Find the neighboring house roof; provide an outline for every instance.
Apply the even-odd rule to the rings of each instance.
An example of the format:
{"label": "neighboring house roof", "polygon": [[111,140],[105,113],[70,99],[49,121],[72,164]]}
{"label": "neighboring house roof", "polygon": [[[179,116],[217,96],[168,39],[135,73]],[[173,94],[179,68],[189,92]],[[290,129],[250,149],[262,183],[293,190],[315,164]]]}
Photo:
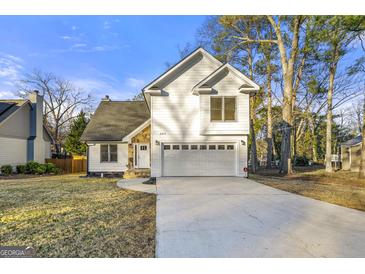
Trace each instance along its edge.
{"label": "neighboring house roof", "polygon": [[362,136],[360,135],[356,137],[345,142],[341,143],[341,145],[346,146],[354,146],[360,144],[362,141]]}
{"label": "neighboring house roof", "polygon": [[83,141],[120,141],[134,130],[145,122],[150,118],[150,113],[145,101],[102,101],[99,105],[83,133],[81,139]]}
{"label": "neighboring house roof", "polygon": [[29,100],[23,99],[15,99],[13,100],[0,100],[0,123],[1,123],[29,102]]}
{"label": "neighboring house roof", "polygon": [[[0,124],[10,117],[27,104],[29,104],[32,108],[30,101],[26,99],[10,99],[8,100],[0,100]],[[51,143],[54,143],[54,140],[48,129],[43,125],[43,128],[46,134],[47,134],[51,141]]]}

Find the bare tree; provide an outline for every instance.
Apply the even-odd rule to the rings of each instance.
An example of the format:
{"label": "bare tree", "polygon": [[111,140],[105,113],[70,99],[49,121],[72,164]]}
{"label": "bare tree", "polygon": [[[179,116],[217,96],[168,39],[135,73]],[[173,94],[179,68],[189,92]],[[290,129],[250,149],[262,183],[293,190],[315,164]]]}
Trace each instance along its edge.
{"label": "bare tree", "polygon": [[18,93],[23,97],[34,90],[38,90],[44,97],[44,122],[55,140],[57,153],[60,153],[60,149],[59,145],[63,143],[63,140],[67,132],[67,128],[72,120],[77,117],[78,113],[82,108],[86,109],[90,108],[93,101],[93,99],[90,94],[85,94],[81,89],[75,88],[71,82],[60,78],[51,73],[44,73],[38,70],[36,70],[31,73],[25,75],[23,79],[18,82]]}

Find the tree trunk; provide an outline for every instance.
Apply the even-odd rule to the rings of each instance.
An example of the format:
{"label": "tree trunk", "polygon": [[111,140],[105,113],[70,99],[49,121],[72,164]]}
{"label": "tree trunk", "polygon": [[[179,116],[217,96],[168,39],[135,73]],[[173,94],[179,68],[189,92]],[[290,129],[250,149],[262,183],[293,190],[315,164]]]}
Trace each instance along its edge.
{"label": "tree trunk", "polygon": [[318,145],[317,136],[316,134],[314,120],[312,114],[310,114],[309,117],[309,126],[311,131],[312,143],[312,158],[313,162],[317,162],[318,160]]}
{"label": "tree trunk", "polygon": [[[283,125],[282,130],[281,156],[280,169],[279,173],[288,174],[292,174],[291,151],[291,134],[293,117],[292,116],[292,108],[293,88],[294,72],[295,62],[297,57],[299,40],[299,31],[302,20],[302,16],[295,16],[292,23],[293,31],[293,35],[290,47],[289,55],[286,48],[286,43],[281,30],[280,22],[276,23],[272,16],[266,16],[275,31],[277,38],[277,44],[279,49],[284,83],[284,96],[282,110]],[[290,56],[288,60],[288,55]]]}
{"label": "tree trunk", "polygon": [[361,157],[359,173],[359,178],[365,179],[365,97],[364,100],[364,108],[363,106],[364,112],[363,116],[362,129],[362,142],[361,153]]}
{"label": "tree trunk", "polygon": [[334,52],[334,57],[333,61],[330,65],[329,85],[327,99],[327,115],[326,120],[327,118],[326,125],[326,146],[325,167],[325,171],[328,172],[332,172],[332,164],[331,160],[332,150],[332,121],[333,117],[332,112],[333,94],[334,88],[334,81],[336,72],[337,64],[338,49],[339,48],[335,47]]}
{"label": "tree trunk", "polygon": [[267,69],[267,94],[268,98],[267,119],[267,159],[266,168],[270,169],[272,166],[273,144],[272,123],[272,103],[271,76],[271,66],[270,62],[268,62]]}
{"label": "tree trunk", "polygon": [[[256,99],[254,96],[250,97],[250,126],[251,146],[251,161],[252,173],[256,173],[257,167],[257,153],[256,138],[254,124],[255,126],[255,120],[256,112],[255,114],[256,103]],[[250,46],[247,48],[248,56],[249,76],[252,81],[253,79],[253,61],[251,48]]]}
{"label": "tree trunk", "polygon": [[251,171],[252,173],[256,173],[257,167],[257,153],[256,140],[254,127],[254,123],[252,117],[250,120],[250,133],[252,142],[251,143],[251,166],[252,170]]}
{"label": "tree trunk", "polygon": [[292,174],[291,151],[291,142],[292,120],[292,113],[291,100],[292,90],[291,81],[287,79],[284,83],[284,97],[282,111],[283,122],[282,129],[281,157],[280,168],[279,172],[285,174]]}

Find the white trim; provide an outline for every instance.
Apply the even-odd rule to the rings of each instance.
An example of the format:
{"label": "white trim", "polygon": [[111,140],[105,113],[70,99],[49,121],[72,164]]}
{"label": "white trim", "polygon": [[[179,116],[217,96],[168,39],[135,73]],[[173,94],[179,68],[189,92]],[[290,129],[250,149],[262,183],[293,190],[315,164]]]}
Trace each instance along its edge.
{"label": "white trim", "polygon": [[151,118],[150,118],[144,122],[144,123],[139,126],[134,130],[126,136],[124,138],[123,136],[122,142],[130,142],[131,138],[132,138],[149,125],[150,125],[151,121]]}
{"label": "white trim", "polygon": [[223,65],[218,69],[209,75],[201,81],[194,87],[192,91],[194,95],[197,95],[203,93],[207,93],[207,91],[212,91],[212,89],[207,87],[200,87],[203,85],[208,81],[210,80],[220,73],[225,69],[227,69],[233,73],[239,78],[243,79],[246,83],[252,86],[252,88],[241,88],[240,87],[239,92],[248,91],[257,91],[261,88],[257,84],[247,77],[244,74],[228,63],[227,63]]}
{"label": "white trim", "polygon": [[229,64],[226,65],[237,75],[235,76],[241,77],[250,85],[254,87],[255,88],[250,90],[255,91],[256,91],[260,90],[260,86],[258,85],[253,81],[246,76],[240,71],[233,66]]}
{"label": "white trim", "polygon": [[201,47],[191,53],[184,59],[183,59],[172,67],[172,69],[168,70],[164,73],[162,74],[155,80],[147,86],[142,89],[143,92],[148,93],[154,93],[152,92],[157,90],[149,90],[152,87],[158,82],[172,73],[176,70],[181,67],[199,53],[200,53],[206,56],[214,62],[218,64],[218,65],[222,65],[222,63],[208,52],[204,49]]}

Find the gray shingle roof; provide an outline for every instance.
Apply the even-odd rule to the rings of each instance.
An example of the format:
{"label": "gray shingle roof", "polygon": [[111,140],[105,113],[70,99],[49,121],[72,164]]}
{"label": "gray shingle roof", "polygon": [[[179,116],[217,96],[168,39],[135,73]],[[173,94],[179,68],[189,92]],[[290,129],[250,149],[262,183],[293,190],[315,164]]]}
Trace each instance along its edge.
{"label": "gray shingle roof", "polygon": [[81,140],[86,141],[120,141],[131,132],[150,118],[150,113],[145,102],[143,101],[102,101],[99,105],[87,126],[82,135]]}
{"label": "gray shingle roof", "polygon": [[353,146],[358,144],[362,142],[362,136],[360,135],[356,137],[347,141],[342,143],[341,145],[348,146]]}

